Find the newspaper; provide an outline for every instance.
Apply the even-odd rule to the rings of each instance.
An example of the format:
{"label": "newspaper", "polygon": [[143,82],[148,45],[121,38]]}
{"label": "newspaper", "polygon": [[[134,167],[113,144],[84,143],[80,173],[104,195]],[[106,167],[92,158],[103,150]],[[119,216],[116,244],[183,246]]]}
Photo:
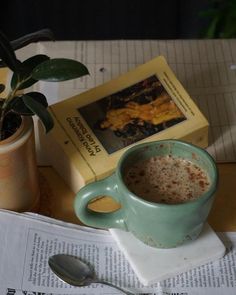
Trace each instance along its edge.
{"label": "newspaper", "polygon": [[98,277],[128,289],[136,294],[141,294],[145,293],[163,295],[195,295],[216,294],[235,295],[236,281],[236,233],[218,233],[228,249],[227,254],[221,259],[194,269],[190,271],[147,287],[141,284],[122,253],[117,246],[109,232],[89,228],[67,223],[32,213],[22,214],[0,210],[0,234],[1,238],[0,249],[0,295],[55,295],[86,294],[90,295],[97,294],[123,294],[115,289],[101,284],[94,284],[87,287],[77,288],[64,283],[53,274],[47,263],[49,256],[60,253],[66,253],[78,256],[92,264]]}

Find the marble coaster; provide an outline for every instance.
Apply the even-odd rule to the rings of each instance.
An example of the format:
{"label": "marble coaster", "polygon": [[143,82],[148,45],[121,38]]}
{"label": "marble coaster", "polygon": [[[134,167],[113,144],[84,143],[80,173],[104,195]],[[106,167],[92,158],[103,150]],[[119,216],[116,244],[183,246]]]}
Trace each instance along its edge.
{"label": "marble coaster", "polygon": [[200,236],[194,241],[185,244],[179,247],[170,249],[157,249],[147,246],[136,238],[130,233],[117,229],[109,229],[112,235],[116,241],[119,247],[124,254],[142,284],[146,286],[175,276],[176,275],[220,258],[225,254],[225,247],[219,238],[208,224],[206,224]]}

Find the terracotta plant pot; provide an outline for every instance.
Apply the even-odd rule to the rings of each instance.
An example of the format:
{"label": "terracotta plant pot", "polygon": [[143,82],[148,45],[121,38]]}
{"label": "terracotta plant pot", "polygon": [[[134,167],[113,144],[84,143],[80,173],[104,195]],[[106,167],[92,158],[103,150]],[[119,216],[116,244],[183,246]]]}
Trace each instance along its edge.
{"label": "terracotta plant pot", "polygon": [[38,172],[36,160],[33,121],[31,117],[23,117],[21,126],[20,127],[15,134],[5,140],[0,141],[0,208],[17,211],[19,212],[32,210],[36,211],[39,204],[40,192],[39,185]]}

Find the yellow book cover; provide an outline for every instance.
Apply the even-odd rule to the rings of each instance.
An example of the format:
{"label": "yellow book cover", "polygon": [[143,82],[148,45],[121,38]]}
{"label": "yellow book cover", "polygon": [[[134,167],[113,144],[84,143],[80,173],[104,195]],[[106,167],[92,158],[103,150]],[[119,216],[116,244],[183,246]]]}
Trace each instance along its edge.
{"label": "yellow book cover", "polygon": [[170,138],[183,139],[205,148],[208,143],[208,123],[206,119],[180,83],[168,65],[164,57],[160,56],[127,73],[102,85],[53,105],[49,108],[55,120],[55,128],[46,135],[41,132],[41,139],[50,161],[53,166],[66,181],[74,192],[78,191],[80,187],[87,183],[103,178],[113,172],[121,155],[127,148],[139,143]]}

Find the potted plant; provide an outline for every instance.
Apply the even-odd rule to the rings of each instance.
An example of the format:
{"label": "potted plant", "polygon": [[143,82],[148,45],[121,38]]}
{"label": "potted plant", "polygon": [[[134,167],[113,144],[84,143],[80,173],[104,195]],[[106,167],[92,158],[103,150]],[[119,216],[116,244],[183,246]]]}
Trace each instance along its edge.
{"label": "potted plant", "polygon": [[51,116],[47,109],[48,106],[47,99],[42,93],[29,91],[28,88],[39,81],[58,82],[77,78],[88,74],[87,67],[81,63],[75,60],[62,58],[56,58],[52,59],[46,55],[38,54],[30,57],[23,61],[19,61],[14,51],[33,42],[54,39],[51,30],[45,29],[22,37],[10,42],[4,34],[0,31],[0,67],[7,67],[12,74],[8,87],[6,87],[0,80],[0,208],[18,211],[22,211],[35,209],[39,201],[40,192],[36,159],[35,153],[34,132],[32,116],[36,114],[45,128],[45,132],[49,132],[53,127],[53,121]]}

